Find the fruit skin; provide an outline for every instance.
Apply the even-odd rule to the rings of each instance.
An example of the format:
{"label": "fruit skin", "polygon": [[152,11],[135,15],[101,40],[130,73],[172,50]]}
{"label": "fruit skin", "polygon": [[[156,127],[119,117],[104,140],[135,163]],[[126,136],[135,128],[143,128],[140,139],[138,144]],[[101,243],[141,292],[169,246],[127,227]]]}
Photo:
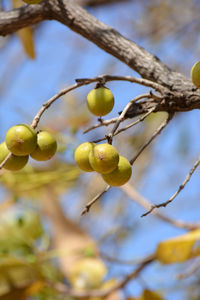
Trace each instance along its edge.
{"label": "fruit skin", "polygon": [[[28,154],[27,156],[16,156],[12,154],[12,155],[4,165],[4,168],[8,170],[16,171],[22,169],[27,163],[29,158]],[[5,142],[4,142],[0,144],[0,163],[2,163],[8,155],[10,152],[7,147]]]}
{"label": "fruit skin", "polygon": [[200,88],[200,61],[199,61],[197,62],[193,65],[193,66],[191,70],[191,78],[194,85],[198,88]]}
{"label": "fruit skin", "polygon": [[37,135],[34,129],[30,126],[26,124],[20,124],[12,127],[7,131],[6,136],[6,144],[9,150],[14,154],[18,156],[24,156],[29,154],[34,151],[37,145]]}
{"label": "fruit skin", "polygon": [[103,174],[109,173],[113,171],[117,166],[119,161],[119,155],[117,151],[112,145],[106,143],[104,144],[100,144],[95,146],[89,154],[89,160],[90,164],[95,171],[100,173]]}
{"label": "fruit skin", "polygon": [[94,171],[89,162],[89,154],[90,152],[96,144],[94,143],[86,142],[84,143],[83,143],[77,147],[74,154],[74,158],[77,164],[80,169],[87,172],[91,172]]}
{"label": "fruit skin", "polygon": [[37,145],[35,149],[30,155],[32,158],[38,161],[46,161],[52,158],[56,152],[57,148],[57,143],[55,139],[49,132],[45,131],[42,131],[38,133],[37,138]]}
{"label": "fruit skin", "polygon": [[105,182],[112,186],[120,186],[126,183],[130,178],[132,174],[132,168],[129,162],[125,157],[121,156],[120,155],[119,162],[117,168],[110,173],[106,174],[103,174],[102,176]]}
{"label": "fruit skin", "polygon": [[104,87],[100,87],[90,91],[87,97],[87,104],[89,111],[93,114],[97,116],[104,116],[108,114],[112,109],[114,105],[114,97],[111,91],[108,89]]}
{"label": "fruit skin", "polygon": [[75,263],[70,272],[69,280],[74,288],[83,290],[86,289],[91,289],[98,288],[101,284],[107,272],[107,270],[103,262],[100,260],[96,258],[83,258]]}
{"label": "fruit skin", "polygon": [[38,4],[43,1],[41,0],[24,0],[22,1],[28,4]]}

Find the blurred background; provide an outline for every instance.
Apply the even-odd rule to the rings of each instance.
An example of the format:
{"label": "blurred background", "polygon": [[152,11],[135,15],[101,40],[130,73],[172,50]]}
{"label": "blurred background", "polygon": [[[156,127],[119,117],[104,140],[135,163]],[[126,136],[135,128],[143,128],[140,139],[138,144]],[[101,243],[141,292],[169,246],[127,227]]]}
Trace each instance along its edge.
{"label": "blurred background", "polygon": [[[73,265],[83,257],[96,258],[102,262],[105,269],[102,276],[104,282],[111,282],[123,279],[132,270],[139,259],[154,252],[159,242],[186,232],[151,215],[141,218],[145,210],[131,195],[131,191],[135,191],[153,203],[159,203],[168,199],[177,189],[199,155],[200,145],[200,111],[194,111],[178,114],[156,140],[142,154],[133,165],[133,175],[127,188],[112,188],[93,206],[88,214],[80,216],[81,212],[88,201],[104,189],[105,185],[100,176],[92,173],[82,173],[74,163],[73,154],[77,146],[84,141],[90,141],[103,137],[113,127],[99,128],[83,135],[84,130],[97,123],[97,119],[88,112],[86,105],[87,94],[95,85],[91,84],[80,88],[58,99],[44,114],[39,124],[38,129],[46,129],[54,134],[58,142],[58,152],[52,160],[44,163],[37,163],[31,159],[25,169],[17,172],[1,171],[0,185],[0,299],[39,300],[64,299],[77,299],[63,295],[46,282],[63,282],[67,285],[73,281],[69,274]],[[74,83],[77,78],[89,78],[104,74],[138,76],[135,72],[122,63],[72,31],[55,21],[46,21],[34,27],[0,39],[0,138],[2,143],[8,129],[15,124],[24,123],[30,124],[43,103],[63,88]],[[200,57],[200,1],[190,0],[128,0],[101,4],[97,1],[85,1],[88,12],[156,55],[171,68],[189,76],[190,68]],[[186,278],[177,279],[177,275],[187,270],[191,262],[163,265],[156,262],[150,265],[135,279],[125,286],[122,293],[118,293],[111,299],[139,299],[144,289],[156,291],[160,296],[151,299],[175,299],[190,300],[200,299],[200,275],[198,271]],[[151,115],[143,122],[115,137],[114,144],[120,154],[130,159],[153,132],[166,117],[166,113],[157,113]],[[195,222],[199,220],[199,185],[200,175],[198,169],[187,186],[172,204],[159,210],[172,218]],[[149,89],[129,82],[109,82],[107,85],[115,95],[115,108],[105,119],[115,118],[131,99]],[[2,9],[7,10],[24,2],[2,0],[1,5]],[[93,287],[87,281],[86,289]],[[128,119],[122,126],[133,121]]]}

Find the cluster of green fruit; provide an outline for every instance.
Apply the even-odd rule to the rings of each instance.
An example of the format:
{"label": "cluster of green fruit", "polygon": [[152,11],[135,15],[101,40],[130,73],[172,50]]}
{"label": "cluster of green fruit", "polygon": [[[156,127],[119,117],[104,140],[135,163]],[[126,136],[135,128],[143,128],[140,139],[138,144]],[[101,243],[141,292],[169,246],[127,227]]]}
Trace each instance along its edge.
{"label": "cluster of green fruit", "polygon": [[30,126],[26,124],[20,124],[10,128],[7,132],[6,137],[4,142],[0,144],[0,163],[2,163],[9,154],[12,153],[11,157],[8,159],[4,165],[4,168],[10,170],[14,171],[22,169],[27,163],[29,158],[29,154],[34,159],[38,161],[44,161],[48,160],[53,157],[56,152],[57,148],[57,143],[53,136],[49,132],[45,131],[41,131],[38,133]]}
{"label": "cluster of green fruit", "polygon": [[[101,174],[105,182],[112,186],[120,186],[126,183],[130,178],[132,173],[132,169],[130,164],[128,160],[124,157],[119,155],[116,149],[111,145],[106,143],[97,145],[95,143],[85,142],[78,146],[74,153],[74,157],[76,162],[80,169],[84,171],[89,172],[95,171]],[[114,105],[114,97],[111,91],[107,88],[103,86],[104,87],[98,87],[90,91],[87,97],[87,102],[88,108],[90,112],[97,116],[104,116],[109,113],[112,109]]]}
{"label": "cluster of green fruit", "polygon": [[80,169],[84,171],[89,172],[95,171],[103,175],[102,177],[106,183],[112,186],[120,186],[126,183],[130,178],[132,173],[132,169],[130,164],[128,160],[124,157],[119,155],[116,149],[111,145],[106,143],[97,145],[95,143],[85,142],[78,146],[75,152],[74,157],[76,162]]}

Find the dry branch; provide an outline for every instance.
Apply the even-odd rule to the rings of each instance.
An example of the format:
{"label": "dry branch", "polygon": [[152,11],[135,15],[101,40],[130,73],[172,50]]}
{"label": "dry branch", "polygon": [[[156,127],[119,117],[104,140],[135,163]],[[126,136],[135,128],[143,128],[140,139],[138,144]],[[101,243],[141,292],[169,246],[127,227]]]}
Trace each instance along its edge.
{"label": "dry branch", "polygon": [[200,164],[200,158],[197,159],[197,160],[186,177],[184,181],[179,187],[177,191],[166,201],[158,204],[156,205],[152,205],[150,209],[145,213],[140,217],[142,217],[146,216],[151,213],[154,209],[162,207],[165,207],[172,202],[185,187],[186,185],[189,181],[191,177],[197,168]]}

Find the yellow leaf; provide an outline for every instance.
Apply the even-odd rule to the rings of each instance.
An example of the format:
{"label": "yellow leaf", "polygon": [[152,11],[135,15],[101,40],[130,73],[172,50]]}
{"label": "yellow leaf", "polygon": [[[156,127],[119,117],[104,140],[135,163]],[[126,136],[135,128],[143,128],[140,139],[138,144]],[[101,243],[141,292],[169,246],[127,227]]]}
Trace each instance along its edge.
{"label": "yellow leaf", "polygon": [[23,46],[24,50],[29,57],[29,58],[34,59],[35,57],[34,39],[33,38],[33,31],[30,27],[26,27],[22,29],[21,28],[18,32],[17,30],[17,34],[19,38],[20,39]]}
{"label": "yellow leaf", "polygon": [[145,289],[143,292],[141,300],[161,300],[163,299],[157,292]]}
{"label": "yellow leaf", "polygon": [[[26,27],[22,29],[21,28],[18,32],[17,30],[17,34],[19,38],[20,39],[23,46],[25,53],[30,57],[28,58],[34,59],[35,57],[35,49],[34,45],[33,32],[31,28],[30,27]],[[13,8],[17,8],[23,5],[24,3],[20,0],[12,0],[13,6]]]}
{"label": "yellow leaf", "polygon": [[13,299],[20,300],[25,300],[29,299],[30,296],[35,294],[41,290],[43,288],[44,284],[42,281],[37,281],[28,286],[23,288],[15,288],[11,289],[11,291],[6,294],[5,294],[1,296],[0,294],[0,300],[15,300]]}
{"label": "yellow leaf", "polygon": [[178,263],[183,262],[196,256],[200,255],[200,230],[196,230],[188,233],[165,241],[160,243],[157,248],[156,252],[156,256],[159,261],[164,264],[174,263]]}

